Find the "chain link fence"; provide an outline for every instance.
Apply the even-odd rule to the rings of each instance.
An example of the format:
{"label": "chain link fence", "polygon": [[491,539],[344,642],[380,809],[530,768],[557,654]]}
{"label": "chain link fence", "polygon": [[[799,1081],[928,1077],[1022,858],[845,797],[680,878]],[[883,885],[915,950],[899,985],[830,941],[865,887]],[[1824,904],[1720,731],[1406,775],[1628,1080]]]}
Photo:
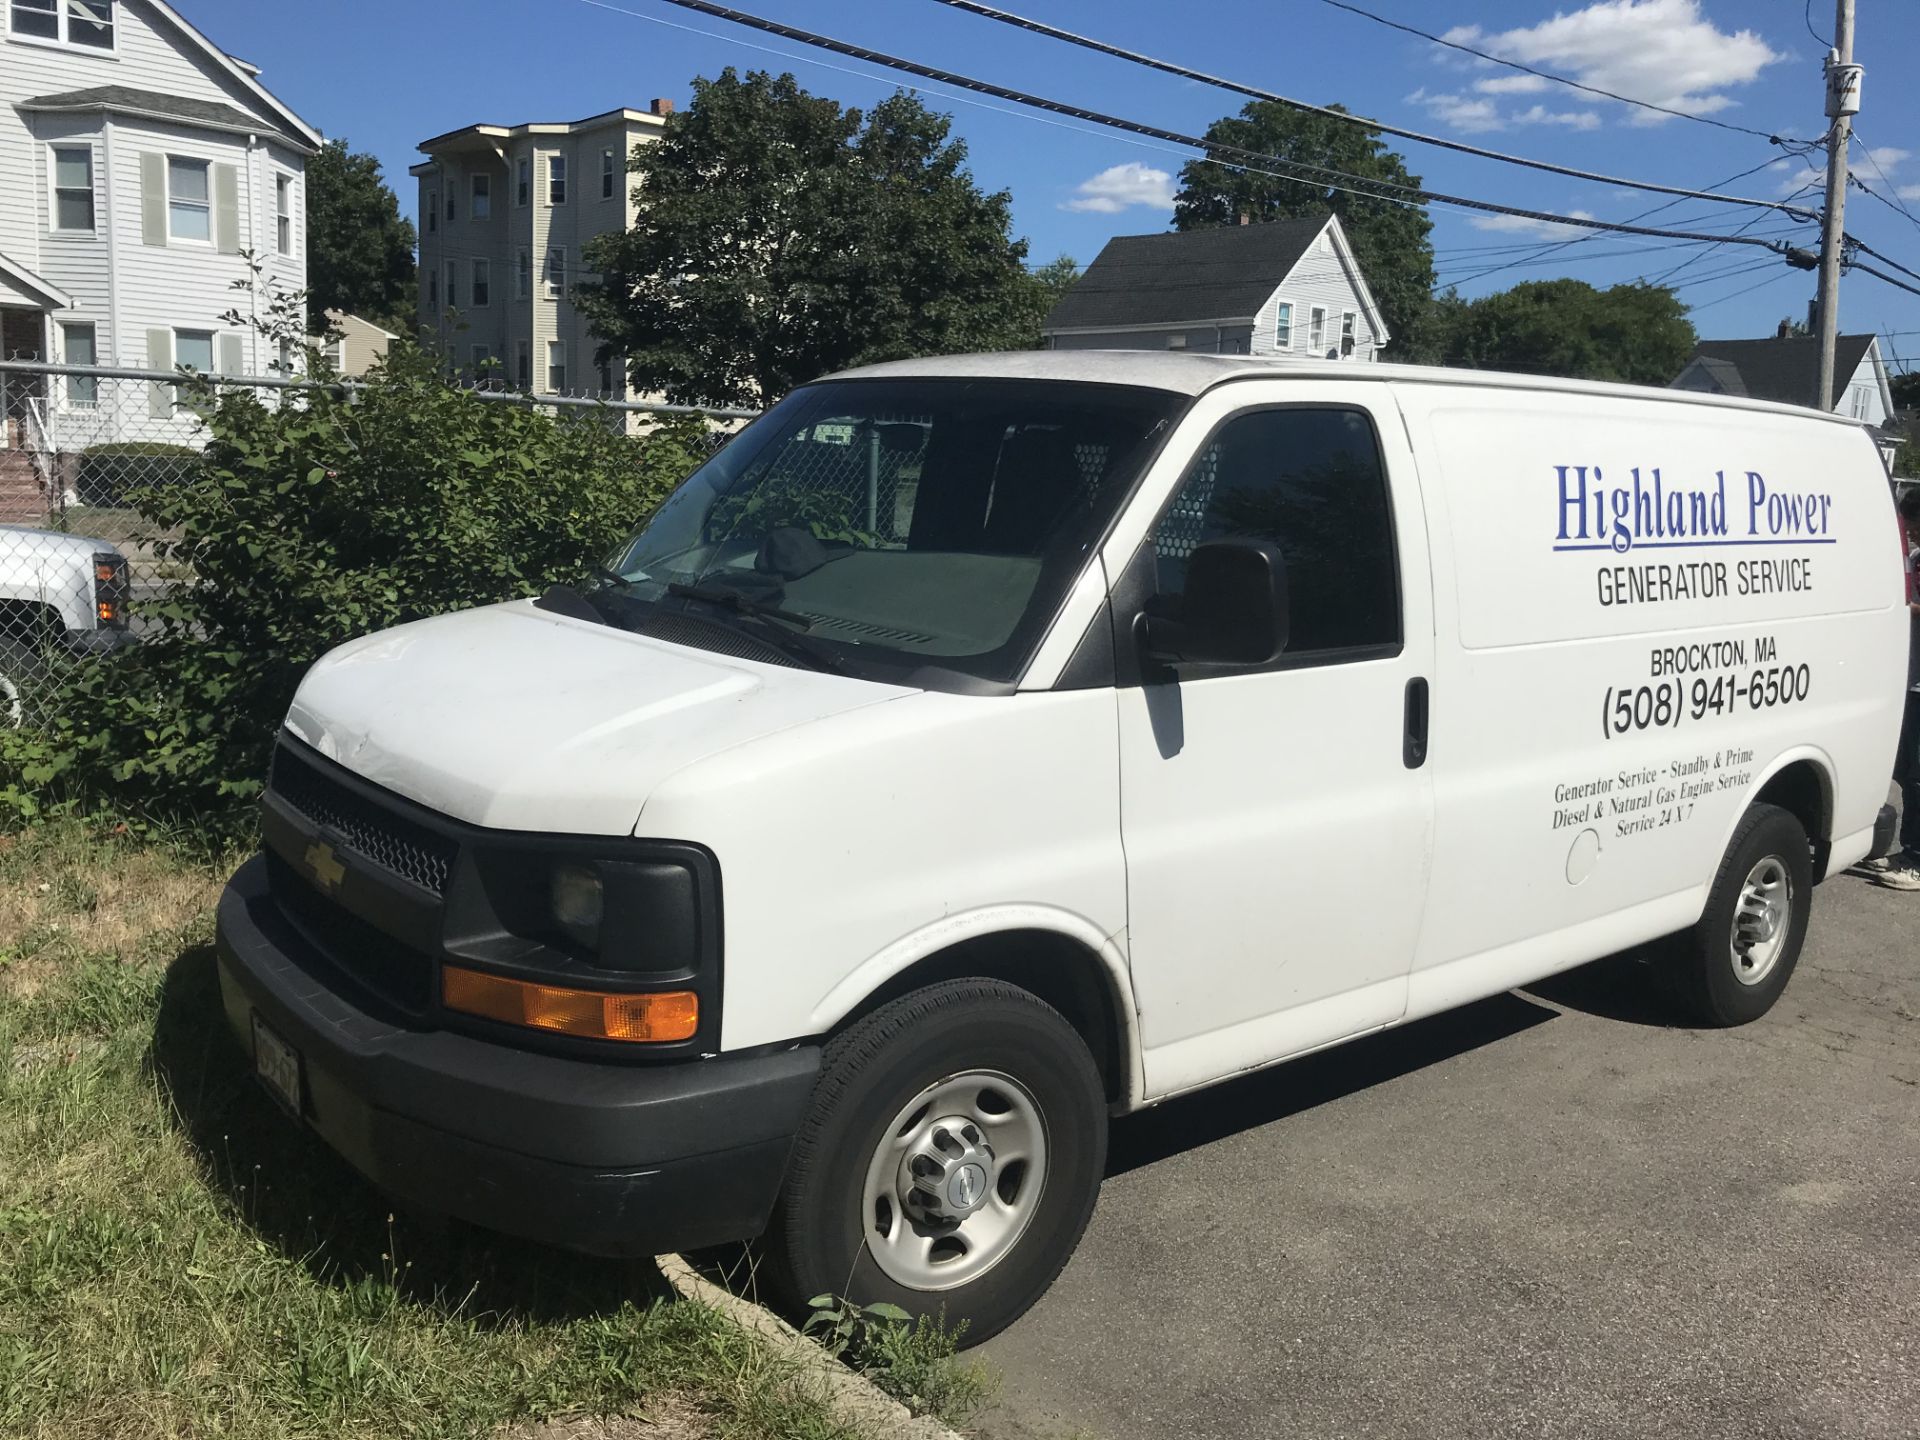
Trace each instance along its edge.
{"label": "chain link fence", "polygon": [[[192,580],[191,561],[175,551],[162,555],[163,541],[189,538],[158,534],[136,507],[144,490],[182,483],[192,477],[207,439],[202,420],[181,401],[177,374],[142,370],[51,365],[31,360],[0,360],[0,724],[30,723],[35,717],[35,694],[56,670],[138,642],[169,587]],[[689,413],[686,408],[646,402],[590,400],[475,388],[477,399],[591,416],[640,434],[649,416]],[[268,404],[291,403],[311,382],[279,376],[219,376],[219,385],[253,387]],[[717,447],[752,412],[708,410]]]}

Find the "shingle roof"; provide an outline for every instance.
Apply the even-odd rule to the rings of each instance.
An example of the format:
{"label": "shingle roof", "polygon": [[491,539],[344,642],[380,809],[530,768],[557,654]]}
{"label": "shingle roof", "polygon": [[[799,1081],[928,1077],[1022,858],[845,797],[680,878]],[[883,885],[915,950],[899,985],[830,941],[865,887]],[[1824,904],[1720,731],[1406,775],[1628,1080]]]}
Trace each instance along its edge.
{"label": "shingle roof", "polygon": [[110,85],[34,97],[19,104],[22,109],[37,111],[79,111],[99,109],[157,115],[225,129],[272,133],[293,141],[280,125],[227,104],[116,85]]}
{"label": "shingle roof", "polygon": [[1326,216],[1194,231],[1116,237],[1108,242],[1080,280],[1059,301],[1043,323],[1046,330],[1129,325],[1151,326],[1253,317],[1309,249],[1328,221]]}
{"label": "shingle roof", "polygon": [[[1814,401],[1819,365],[1818,341],[1811,336],[1744,340],[1699,341],[1692,359],[1704,362],[1724,392],[1790,404],[1809,405]],[[1840,386],[1855,372],[1875,337],[1871,334],[1837,336],[1835,350],[1835,373]],[[1735,389],[1727,382],[1726,371],[1730,368],[1741,388]]]}

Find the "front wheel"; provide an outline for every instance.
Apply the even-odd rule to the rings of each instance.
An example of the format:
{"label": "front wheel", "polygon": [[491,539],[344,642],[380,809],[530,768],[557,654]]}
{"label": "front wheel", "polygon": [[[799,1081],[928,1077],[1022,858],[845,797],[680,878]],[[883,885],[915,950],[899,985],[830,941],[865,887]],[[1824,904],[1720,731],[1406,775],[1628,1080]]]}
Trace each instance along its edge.
{"label": "front wheel", "polygon": [[774,1297],[795,1312],[825,1293],[865,1304],[883,1300],[963,1329],[962,1344],[978,1344],[1012,1323],[1044,1293],[1069,1258],[1093,1210],[1106,1159],[1106,1106],[1101,1078],[1083,1039],[1059,1013],[1029,993],[995,980],[957,980],[909,994],[868,1015],[829,1044],[811,1110],[797,1137],[789,1172],[764,1243]]}
{"label": "front wheel", "polygon": [[1721,1028],[1747,1023],[1766,1014],[1782,994],[1799,958],[1810,913],[1812,882],[1809,840],[1802,824],[1790,813],[1772,805],[1754,804],[1735,830],[1703,913],[1679,959],[1675,976],[1683,1003],[1700,1023]]}

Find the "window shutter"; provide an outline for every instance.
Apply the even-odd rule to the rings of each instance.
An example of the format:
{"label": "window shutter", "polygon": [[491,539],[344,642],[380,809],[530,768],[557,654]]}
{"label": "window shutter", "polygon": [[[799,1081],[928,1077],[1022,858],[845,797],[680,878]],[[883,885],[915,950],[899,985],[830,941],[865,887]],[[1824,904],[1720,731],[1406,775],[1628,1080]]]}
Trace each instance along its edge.
{"label": "window shutter", "polygon": [[[154,370],[169,370],[173,368],[172,335],[168,328],[147,329],[147,368]],[[175,388],[172,384],[154,383],[149,386],[149,415],[155,418],[171,418],[174,412]]]}
{"label": "window shutter", "polygon": [[167,181],[165,156],[155,152],[143,152],[140,157],[141,187],[142,237],[145,245],[166,246],[168,233],[167,216]]}
{"label": "window shutter", "polygon": [[212,168],[214,196],[214,237],[217,251],[232,255],[239,250],[238,202],[237,166],[216,163]]}
{"label": "window shutter", "polygon": [[245,362],[242,336],[236,333],[225,333],[218,336],[216,369],[221,375],[236,376],[245,373]]}

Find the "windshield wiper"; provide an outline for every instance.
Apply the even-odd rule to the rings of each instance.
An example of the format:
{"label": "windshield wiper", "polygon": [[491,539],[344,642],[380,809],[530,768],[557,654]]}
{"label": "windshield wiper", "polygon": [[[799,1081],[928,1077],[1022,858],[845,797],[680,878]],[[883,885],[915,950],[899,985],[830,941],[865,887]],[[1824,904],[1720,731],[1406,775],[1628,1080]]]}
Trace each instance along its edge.
{"label": "windshield wiper", "polygon": [[[669,582],[665,587],[668,595],[709,604],[728,611],[740,619],[757,622],[753,631],[784,653],[804,661],[814,669],[843,674],[846,668],[837,657],[798,631],[811,629],[814,622],[805,615],[751,599],[732,589],[695,583]],[[798,630],[787,629],[773,621],[781,621],[797,626]]]}
{"label": "windshield wiper", "polygon": [[665,588],[669,594],[726,607],[744,615],[759,617],[764,616],[788,622],[803,630],[810,630],[815,622],[806,615],[752,599],[734,589],[697,583],[669,582]]}

